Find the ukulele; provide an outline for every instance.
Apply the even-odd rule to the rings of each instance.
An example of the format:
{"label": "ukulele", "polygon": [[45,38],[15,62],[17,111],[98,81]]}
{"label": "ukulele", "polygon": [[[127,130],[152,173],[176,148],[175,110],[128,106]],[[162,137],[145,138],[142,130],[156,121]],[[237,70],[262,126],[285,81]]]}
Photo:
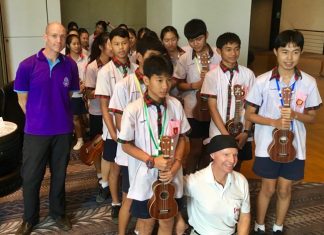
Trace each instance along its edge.
{"label": "ukulele", "polygon": [[[175,191],[175,186],[171,183],[167,183],[163,182],[158,179],[158,180],[154,182],[152,186],[153,194],[152,198],[149,200],[148,205],[149,213],[151,217],[158,220],[161,219],[168,219],[176,216],[178,212],[178,206],[176,201],[174,197]],[[164,158],[170,158],[171,148],[171,137],[167,136],[162,136],[160,143],[161,150]]]}
{"label": "ukulele", "polygon": [[[199,88],[196,93],[196,97],[197,103],[195,107],[194,108],[193,113],[195,118],[200,121],[210,121],[210,115],[208,105],[208,100],[205,98],[201,97],[201,93]],[[199,63],[201,66],[200,75],[204,73],[206,74],[209,70],[210,58],[208,53],[204,53],[200,55],[198,55],[198,59]]]}
{"label": "ukulele", "polygon": [[[286,163],[294,161],[296,157],[296,151],[292,143],[294,138],[294,133],[287,129],[278,130],[280,129],[274,129],[272,134],[273,138],[272,142],[271,143],[268,148],[268,153],[270,156],[271,160],[281,163]],[[283,107],[290,107],[291,93],[291,88],[289,87],[285,87],[287,88],[282,88],[282,93]]]}
{"label": "ukulele", "polygon": [[245,93],[241,85],[236,84],[233,88],[234,89],[235,103],[235,109],[234,118],[226,122],[225,126],[229,133],[231,135],[235,137],[241,133],[243,128],[243,125],[241,121],[241,109],[243,105],[243,100]]}

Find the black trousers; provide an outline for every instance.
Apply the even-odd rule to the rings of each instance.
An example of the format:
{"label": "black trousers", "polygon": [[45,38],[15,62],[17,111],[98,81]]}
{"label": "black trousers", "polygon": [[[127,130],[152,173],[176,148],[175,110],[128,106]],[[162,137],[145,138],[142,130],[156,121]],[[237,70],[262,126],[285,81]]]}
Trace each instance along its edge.
{"label": "black trousers", "polygon": [[25,134],[23,149],[23,163],[22,167],[23,189],[24,211],[24,215],[23,217],[24,221],[28,222],[34,225],[39,222],[39,216],[40,202],[39,195],[41,183],[44,177],[47,163],[49,163],[49,166],[51,175],[50,182],[49,205],[49,215],[55,219],[56,217],[65,215],[65,185],[66,171],[70,156],[70,152],[72,140],[72,133],[67,134],[50,136],[42,136]]}

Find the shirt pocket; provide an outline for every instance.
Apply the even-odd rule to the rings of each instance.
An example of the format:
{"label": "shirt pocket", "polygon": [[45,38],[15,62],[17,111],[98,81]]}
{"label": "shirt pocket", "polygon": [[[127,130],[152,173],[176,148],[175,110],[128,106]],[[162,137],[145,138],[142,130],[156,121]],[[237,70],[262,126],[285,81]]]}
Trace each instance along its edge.
{"label": "shirt pocket", "polygon": [[300,91],[296,91],[296,93],[293,105],[295,111],[302,113],[304,112],[305,104],[307,98],[307,94],[304,94],[304,93]]}
{"label": "shirt pocket", "polygon": [[167,131],[168,129],[167,135],[173,138],[179,135],[180,131],[180,120],[170,120],[168,123],[168,127]]}

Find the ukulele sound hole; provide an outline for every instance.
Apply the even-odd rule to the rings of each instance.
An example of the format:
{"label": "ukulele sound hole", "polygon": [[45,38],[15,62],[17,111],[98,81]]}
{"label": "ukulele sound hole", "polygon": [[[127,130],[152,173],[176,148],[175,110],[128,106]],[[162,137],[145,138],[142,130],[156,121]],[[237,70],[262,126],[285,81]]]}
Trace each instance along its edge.
{"label": "ukulele sound hole", "polygon": [[168,199],[169,195],[170,194],[166,191],[162,191],[164,192],[161,192],[160,197],[163,201],[164,200]]}
{"label": "ukulele sound hole", "polygon": [[287,137],[288,136],[281,136],[279,140],[280,144],[286,144],[288,140]]}

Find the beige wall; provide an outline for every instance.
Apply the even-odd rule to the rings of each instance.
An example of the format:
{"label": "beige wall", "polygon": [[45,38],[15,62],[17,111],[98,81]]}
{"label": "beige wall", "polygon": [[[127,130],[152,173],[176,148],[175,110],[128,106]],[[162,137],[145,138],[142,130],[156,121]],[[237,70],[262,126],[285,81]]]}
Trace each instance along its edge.
{"label": "beige wall", "polygon": [[131,27],[134,27],[137,31],[137,29],[146,25],[146,0],[61,0],[61,7],[62,23],[67,26],[69,21],[74,21],[78,23],[79,27],[83,27],[89,30],[90,33],[92,33],[95,27],[95,23],[99,20],[109,21],[116,26],[121,23],[124,23]]}
{"label": "beige wall", "polygon": [[250,33],[250,45],[249,43],[250,48],[255,49],[268,50],[269,48],[269,43],[271,24],[272,4],[272,0],[252,0],[251,16]]}
{"label": "beige wall", "polygon": [[[219,35],[225,32],[233,32],[239,35],[242,41],[241,54],[239,62],[244,65],[247,61],[247,57],[249,38],[250,15],[251,11],[251,0],[225,0],[227,1],[221,0],[168,0],[168,9],[160,7],[156,7],[156,4],[161,4],[162,0],[147,0],[147,12],[150,12],[150,16],[148,13],[147,21],[148,27],[158,32],[165,26],[167,22],[177,28],[180,38],[179,44],[183,46],[187,44],[187,40],[184,36],[183,31],[184,26],[191,18],[199,18],[205,21],[209,32],[209,37],[208,41],[211,46],[215,46],[216,40]],[[156,16],[161,17],[160,21],[156,20]],[[171,11],[173,16],[169,15]]]}
{"label": "beige wall", "polygon": [[299,29],[318,30],[324,31],[324,0],[313,0],[309,1],[305,0],[283,0],[282,3],[282,11],[280,27],[280,31],[288,29],[292,29],[297,28]]}

